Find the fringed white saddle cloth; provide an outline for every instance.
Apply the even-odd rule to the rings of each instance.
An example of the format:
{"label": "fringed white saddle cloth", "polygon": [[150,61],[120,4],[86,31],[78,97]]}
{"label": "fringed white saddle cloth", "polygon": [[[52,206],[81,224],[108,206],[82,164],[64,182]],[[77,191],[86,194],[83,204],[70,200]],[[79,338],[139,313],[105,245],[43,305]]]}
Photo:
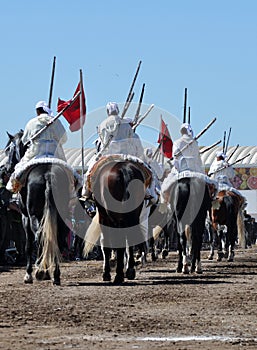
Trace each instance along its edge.
{"label": "fringed white saddle cloth", "polygon": [[43,158],[32,159],[28,162],[20,163],[12,174],[10,178],[9,183],[12,187],[10,190],[15,193],[19,192],[26,182],[27,177],[32,168],[40,164],[48,164],[59,165],[65,168],[70,176],[71,181],[73,181],[75,189],[76,190],[82,187],[82,178],[78,172],[74,169],[66,162],[58,158],[50,157],[41,157]]}
{"label": "fringed white saddle cloth", "polygon": [[152,179],[152,171],[148,164],[143,161],[139,158],[134,156],[123,154],[110,154],[112,155],[107,155],[103,156],[95,163],[88,169],[86,176],[86,186],[91,192],[92,190],[92,185],[94,182],[99,172],[102,168],[105,165],[111,162],[122,162],[131,161],[137,165],[138,167],[142,172],[144,176],[144,180],[146,188],[150,183]]}
{"label": "fringed white saddle cloth", "polygon": [[191,170],[185,170],[187,171],[179,172],[171,172],[164,180],[162,184],[161,189],[162,197],[167,200],[170,191],[173,185],[179,180],[185,178],[198,178],[213,188],[213,192],[215,193],[218,189],[218,185],[217,181],[210,178],[206,175],[202,173],[190,171]]}

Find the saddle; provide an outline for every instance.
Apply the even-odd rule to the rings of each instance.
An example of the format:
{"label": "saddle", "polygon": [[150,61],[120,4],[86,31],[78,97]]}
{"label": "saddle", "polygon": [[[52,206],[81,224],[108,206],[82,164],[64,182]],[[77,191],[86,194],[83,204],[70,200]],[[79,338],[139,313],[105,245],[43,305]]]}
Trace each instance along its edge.
{"label": "saddle", "polygon": [[95,181],[101,169],[107,164],[111,162],[121,162],[132,161],[139,169],[142,173],[144,177],[144,183],[147,188],[151,182],[152,178],[152,171],[148,165],[139,158],[133,156],[122,154],[114,154],[112,155],[106,155],[101,157],[88,171],[86,178],[86,188],[91,192],[92,192],[92,188]]}
{"label": "saddle", "polygon": [[20,165],[12,174],[7,185],[7,189],[14,193],[18,193],[26,184],[27,178],[32,169],[39,165],[44,164],[51,164],[63,166],[67,173],[70,177],[70,181],[74,186],[76,191],[82,187],[82,179],[80,175],[67,163],[61,159],[45,157],[46,158],[31,159],[31,160]]}

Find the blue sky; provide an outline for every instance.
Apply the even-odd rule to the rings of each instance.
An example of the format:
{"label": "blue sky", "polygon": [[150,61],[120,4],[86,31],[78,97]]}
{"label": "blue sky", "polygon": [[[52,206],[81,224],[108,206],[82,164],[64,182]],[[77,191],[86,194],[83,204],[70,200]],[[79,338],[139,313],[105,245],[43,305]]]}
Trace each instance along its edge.
{"label": "blue sky", "polygon": [[[206,134],[199,139],[199,145],[209,145],[222,138],[224,131],[232,127],[230,145],[256,145],[257,93],[257,0],[217,0],[213,1],[203,0],[137,0],[125,1],[111,0],[105,1],[69,0],[10,0],[1,2],[0,24],[1,52],[0,60],[1,92],[1,115],[0,148],[4,147],[7,141],[6,131],[14,133],[25,126],[28,120],[35,115],[35,103],[40,100],[48,100],[53,57],[56,56],[56,67],[52,107],[56,111],[57,98],[70,99],[75,91],[79,78],[79,70],[82,69],[84,85],[87,101],[87,118],[84,130],[84,140],[90,139],[95,130],[96,123],[104,119],[105,115],[104,107],[108,101],[122,102],[126,99],[138,62],[143,60],[135,89],[135,102],[138,100],[143,82],[145,85],[144,103],[148,105],[153,104],[157,107],[155,113],[143,122],[158,130],[160,122],[158,115],[162,114],[173,138],[177,138],[177,124],[172,116],[176,116],[180,122],[183,114],[184,88],[188,88],[188,105],[191,109],[191,123],[196,134],[216,116],[217,121]],[[137,130],[144,139],[150,138],[152,143],[156,145],[156,135],[148,127]],[[79,147],[79,132],[69,137],[76,140]]]}

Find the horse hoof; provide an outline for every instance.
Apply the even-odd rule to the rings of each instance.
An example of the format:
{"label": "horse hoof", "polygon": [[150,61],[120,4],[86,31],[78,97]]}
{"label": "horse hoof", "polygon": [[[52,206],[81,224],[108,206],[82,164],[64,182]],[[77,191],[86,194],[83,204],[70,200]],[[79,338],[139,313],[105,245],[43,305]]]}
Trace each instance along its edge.
{"label": "horse hoof", "polygon": [[108,282],[112,281],[111,280],[111,275],[108,273],[104,273],[103,276],[103,281]]}
{"label": "horse hoof", "polygon": [[113,283],[114,284],[118,285],[123,283],[124,281],[124,276],[122,276],[116,275],[114,280]]}
{"label": "horse hoof", "polygon": [[228,262],[233,262],[234,260],[234,254],[230,254],[227,259]]}
{"label": "horse hoof", "polygon": [[38,281],[49,280],[51,280],[51,278],[48,270],[44,271],[45,270],[38,270],[35,272],[35,276]]}
{"label": "horse hoof", "polygon": [[33,283],[33,279],[31,274],[26,273],[25,277],[24,278],[24,283],[28,284],[32,284]]}
{"label": "horse hoof", "polygon": [[131,268],[127,270],[126,273],[126,278],[129,280],[134,280],[136,275],[135,269]]}
{"label": "horse hoof", "polygon": [[159,257],[155,254],[153,253],[152,252],[151,257],[152,262],[155,262],[158,258]]}
{"label": "horse hoof", "polygon": [[178,273],[182,273],[182,266],[178,266],[176,269],[177,274]]}
{"label": "horse hoof", "polygon": [[228,258],[229,254],[226,250],[223,254],[223,256],[226,260]]}
{"label": "horse hoof", "polygon": [[61,284],[60,279],[54,279],[53,281],[53,285],[58,286],[62,285]]}
{"label": "horse hoof", "polygon": [[164,259],[168,256],[168,252],[165,248],[162,252],[162,259]]}
{"label": "horse hoof", "polygon": [[[185,274],[189,274],[189,269],[187,265],[185,266],[183,266],[182,273]],[[191,269],[191,271],[192,271],[192,270]]]}
{"label": "horse hoof", "polygon": [[37,270],[35,273],[35,277],[38,281],[42,281],[44,278],[45,272],[42,270]]}

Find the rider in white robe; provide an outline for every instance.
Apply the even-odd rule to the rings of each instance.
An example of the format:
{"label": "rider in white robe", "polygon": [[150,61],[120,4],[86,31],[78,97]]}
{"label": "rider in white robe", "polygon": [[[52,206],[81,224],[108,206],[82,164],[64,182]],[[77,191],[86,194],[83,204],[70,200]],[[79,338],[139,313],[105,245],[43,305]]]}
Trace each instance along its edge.
{"label": "rider in white robe", "polygon": [[45,101],[39,101],[36,105],[36,110],[37,116],[30,120],[25,127],[22,139],[23,144],[27,146],[26,152],[19,162],[15,167],[14,173],[12,175],[7,185],[7,190],[13,191],[13,180],[16,176],[17,173],[21,171],[30,160],[40,158],[55,158],[60,159],[66,162],[64,151],[62,145],[67,141],[67,137],[66,132],[60,120],[58,119],[56,120],[32,141],[32,137],[50,122],[52,121],[52,112],[47,105]]}
{"label": "rider in white robe", "polygon": [[25,127],[24,132],[22,139],[23,145],[28,143],[28,147],[24,155],[21,160],[21,162],[28,161],[33,158],[48,157],[53,157],[61,159],[66,161],[65,155],[63,149],[63,144],[67,141],[67,137],[66,132],[60,120],[59,119],[55,120],[52,124],[43,131],[38,137],[31,141],[31,138],[40,130],[52,121],[52,113],[44,101],[41,101],[36,104],[36,108],[37,116],[29,121]]}
{"label": "rider in white robe", "polygon": [[198,143],[193,137],[193,131],[191,125],[187,123],[182,123],[180,130],[182,136],[177,140],[173,144],[173,152],[174,156],[173,165],[174,165],[170,173],[164,180],[161,187],[162,196],[161,197],[162,202],[168,202],[171,187],[174,183],[180,177],[189,176],[198,176],[204,179],[208,177],[204,175],[204,168],[201,159],[199,151]]}
{"label": "rider in white robe", "polygon": [[235,193],[240,196],[242,196],[242,195],[235,187],[234,189],[234,184],[235,172],[232,166],[227,162],[226,158],[227,158],[225,154],[221,151],[217,151],[219,152],[216,152],[216,158],[211,165],[210,169],[208,175],[209,173],[210,179],[211,178],[217,181],[218,185],[218,191],[227,190],[231,191]]}
{"label": "rider in white robe", "polygon": [[204,173],[204,170],[200,155],[199,150],[198,142],[193,138],[193,131],[190,124],[186,123],[183,123],[180,130],[182,136],[177,140],[173,142],[173,147],[174,161],[174,165],[178,172],[181,172],[187,170],[197,172]]}

